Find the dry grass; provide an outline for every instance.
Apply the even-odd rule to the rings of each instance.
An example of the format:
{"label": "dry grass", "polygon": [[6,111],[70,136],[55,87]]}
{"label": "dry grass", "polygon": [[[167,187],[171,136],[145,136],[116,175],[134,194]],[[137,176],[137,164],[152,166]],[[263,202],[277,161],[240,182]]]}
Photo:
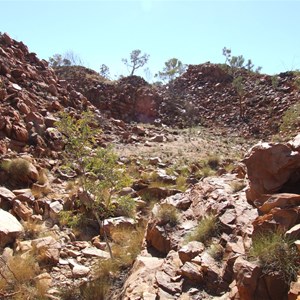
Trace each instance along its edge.
{"label": "dry grass", "polygon": [[[0,290],[4,298],[16,300],[33,299],[43,299],[46,291],[45,288],[43,289],[35,284],[34,278],[39,274],[40,270],[35,260],[31,255],[27,253],[26,255],[19,255],[10,257],[5,264],[1,259],[0,268]],[[10,298],[5,296],[10,295]]]}
{"label": "dry grass", "polygon": [[288,283],[296,279],[298,272],[300,268],[300,260],[299,253],[295,246],[292,240],[287,239],[281,232],[270,232],[272,231],[259,234],[253,237],[253,242],[252,247],[249,254],[250,258],[258,259],[262,267],[264,274],[277,274]]}
{"label": "dry grass", "polygon": [[156,217],[162,225],[164,225],[168,224],[173,227],[177,225],[179,222],[179,217],[177,209],[172,205],[170,204],[165,203],[160,205],[158,212]]}
{"label": "dry grass", "polygon": [[199,222],[195,229],[188,235],[187,240],[188,241],[193,241],[195,240],[206,244],[210,241],[211,237],[212,237],[218,234],[218,229],[219,225],[218,224],[218,219],[216,215],[212,214],[208,214],[208,215],[202,218]]}
{"label": "dry grass", "polygon": [[231,187],[233,191],[233,193],[234,193],[238,192],[245,188],[246,186],[245,182],[241,181],[234,181],[231,183]]}
{"label": "dry grass", "polygon": [[40,237],[42,233],[45,229],[45,227],[37,221],[35,221],[30,219],[27,221],[22,222],[25,234],[25,239],[35,239]]}

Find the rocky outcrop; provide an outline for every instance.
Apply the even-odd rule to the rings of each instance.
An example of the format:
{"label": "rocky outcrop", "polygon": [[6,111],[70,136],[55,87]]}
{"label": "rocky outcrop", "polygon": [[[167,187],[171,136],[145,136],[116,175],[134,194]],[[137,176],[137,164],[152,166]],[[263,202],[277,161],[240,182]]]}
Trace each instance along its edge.
{"label": "rocky outcrop", "polygon": [[[280,124],[283,113],[293,104],[297,102],[297,89],[294,83],[295,75],[291,72],[282,73],[275,77],[276,81],[275,86],[272,76],[254,73],[243,69],[235,70],[231,70],[222,65],[218,65],[209,63],[198,65],[190,65],[185,73],[167,85],[162,91],[163,102],[160,107],[160,117],[164,123],[171,125],[175,124],[183,126],[189,126],[193,124],[203,124],[209,126],[221,126],[233,131],[237,131],[241,132],[245,135],[259,135],[264,136],[278,132],[278,128]],[[242,78],[244,95],[241,100],[238,94],[232,83],[234,79],[240,75]]]}
{"label": "rocky outcrop", "polygon": [[[151,287],[144,296],[150,299],[210,299],[211,295],[220,296],[226,292],[227,297],[231,290],[230,285],[234,279],[234,263],[238,256],[242,256],[250,246],[246,241],[252,234],[252,222],[257,216],[257,211],[248,204],[243,193],[234,193],[230,184],[235,177],[231,175],[226,175],[219,178],[207,178],[185,193],[168,197],[153,209],[153,214],[148,224],[145,240],[145,248],[135,263],[128,279],[125,284],[123,293],[120,299],[140,299],[141,288],[145,286]],[[211,214],[215,214],[219,232],[201,242],[191,239],[199,221]],[[177,209],[178,221],[176,225],[167,222],[162,223],[157,218],[158,208],[166,204],[171,205]]]}
{"label": "rocky outcrop", "polygon": [[287,143],[260,143],[254,146],[247,154],[244,160],[247,168],[247,172],[249,180],[249,184],[246,193],[248,202],[258,209],[261,215],[254,223],[254,227],[258,231],[268,228],[274,229],[279,228],[285,231],[291,228],[299,223],[300,203],[300,182],[299,171],[300,169],[299,134],[295,139]]}
{"label": "rocky outcrop", "polygon": [[52,140],[51,136],[47,135],[47,130],[52,127],[56,119],[52,115],[61,110],[65,107],[69,107],[78,110],[84,110],[91,106],[85,97],[66,82],[59,80],[52,69],[48,67],[48,63],[44,60],[38,59],[35,53],[30,52],[24,43],[13,40],[6,34],[2,34],[0,38],[0,138],[1,144],[0,148],[1,154],[7,153],[8,149],[19,152],[24,151],[28,151],[32,148],[39,155],[52,149]]}

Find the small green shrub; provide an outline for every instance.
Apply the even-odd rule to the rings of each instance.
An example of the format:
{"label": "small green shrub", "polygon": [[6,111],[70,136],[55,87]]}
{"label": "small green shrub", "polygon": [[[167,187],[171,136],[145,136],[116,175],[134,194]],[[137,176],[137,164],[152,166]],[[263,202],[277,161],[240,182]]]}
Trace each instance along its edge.
{"label": "small green shrub", "polygon": [[280,126],[280,131],[285,132],[293,131],[298,129],[300,126],[300,102],[299,102],[294,105],[288,108],[283,115],[282,120],[282,122]]}
{"label": "small green shrub", "polygon": [[195,240],[200,242],[207,243],[210,238],[218,234],[218,228],[219,226],[217,216],[213,214],[208,214],[208,215],[204,217],[201,219],[196,227],[188,237],[188,241],[192,241]]}
{"label": "small green shrub", "polygon": [[233,193],[234,193],[241,191],[244,187],[245,189],[246,184],[244,182],[238,181],[234,181],[231,183],[231,187],[233,191]]}
{"label": "small green shrub", "polygon": [[23,179],[26,178],[30,170],[30,162],[27,160],[23,158],[16,158],[9,161],[6,161],[2,163],[1,168],[3,169],[10,175],[13,180],[18,181]]}
{"label": "small green shrub", "polygon": [[257,234],[253,239],[252,247],[249,254],[251,259],[252,258],[258,259],[262,267],[264,274],[273,274],[275,273],[280,276],[288,283],[295,279],[300,266],[300,259],[298,251],[294,245],[292,240],[288,239],[280,232],[269,232],[265,233]]}
{"label": "small green shrub", "polygon": [[163,203],[165,204],[161,204],[158,211],[157,216],[156,216],[160,223],[164,224],[162,225],[168,224],[173,227],[177,225],[179,222],[178,210],[172,205],[171,204]]}
{"label": "small green shrub", "polygon": [[186,178],[187,180],[186,176],[182,175],[179,175],[176,180],[176,188],[182,191],[184,191],[187,189]]}
{"label": "small green shrub", "polygon": [[223,247],[219,244],[218,244],[212,243],[214,244],[211,244],[208,250],[208,252],[215,260],[220,261],[223,259],[224,253],[225,251]]}
{"label": "small green shrub", "polygon": [[122,196],[117,199],[117,208],[118,214],[124,216],[133,218],[135,217],[136,209],[136,204],[134,199],[129,196]]}

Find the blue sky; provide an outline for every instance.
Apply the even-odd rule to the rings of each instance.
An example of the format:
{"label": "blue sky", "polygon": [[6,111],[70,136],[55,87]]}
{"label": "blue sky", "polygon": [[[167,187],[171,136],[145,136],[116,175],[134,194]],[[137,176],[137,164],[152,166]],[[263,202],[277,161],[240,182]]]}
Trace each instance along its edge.
{"label": "blue sky", "polygon": [[[300,1],[257,1],[237,0],[233,1],[171,0],[115,0],[73,1],[69,0],[61,1],[38,1],[12,0],[8,1],[0,0],[1,17],[0,22],[0,32],[6,32],[14,39],[23,41],[32,52],[36,52],[39,58],[47,59],[55,53],[63,53],[70,50],[81,57],[86,66],[98,71],[101,64],[106,64],[110,69],[112,77],[122,75],[128,75],[128,71],[121,61],[122,58],[128,58],[131,51],[135,49],[139,49],[150,55],[149,63],[145,66],[150,69],[151,74],[148,79],[163,68],[164,62],[173,57],[180,59],[185,64],[199,64],[209,61],[216,63],[225,62],[222,52],[223,47],[231,48],[233,55],[243,55],[246,59],[251,58],[255,65],[263,67],[262,73],[273,74],[290,70],[300,69]],[[146,76],[142,70],[136,74]]]}

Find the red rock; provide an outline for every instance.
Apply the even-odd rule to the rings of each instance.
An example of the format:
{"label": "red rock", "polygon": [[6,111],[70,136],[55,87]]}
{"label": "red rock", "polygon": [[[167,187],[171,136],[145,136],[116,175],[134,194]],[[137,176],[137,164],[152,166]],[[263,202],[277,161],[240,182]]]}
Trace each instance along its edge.
{"label": "red rock", "polygon": [[236,283],[238,290],[240,298],[244,300],[252,300],[256,299],[255,294],[260,276],[261,276],[261,269],[255,264],[248,261],[241,257],[238,257],[235,262],[234,265],[234,271]]}
{"label": "red rock", "polygon": [[26,143],[28,141],[28,137],[29,137],[27,129],[19,125],[13,125],[12,128],[12,132],[11,134],[12,138],[16,140],[17,141]]}
{"label": "red rock", "polygon": [[180,258],[183,264],[184,263],[190,261],[204,250],[205,248],[203,243],[196,241],[191,241],[186,245],[179,249],[178,252]]}
{"label": "red rock", "polygon": [[300,154],[287,145],[278,143],[276,144],[259,143],[251,149],[245,158],[244,161],[247,167],[247,172],[249,180],[249,188],[247,192],[247,200],[253,203],[263,195],[266,194],[270,194],[278,192],[290,178],[295,170],[300,166]]}
{"label": "red rock", "polygon": [[202,270],[200,266],[194,263],[190,262],[185,262],[183,266],[181,267],[180,272],[182,275],[183,276],[192,281],[197,282],[197,284],[201,284],[203,282],[203,278],[204,276]]}

